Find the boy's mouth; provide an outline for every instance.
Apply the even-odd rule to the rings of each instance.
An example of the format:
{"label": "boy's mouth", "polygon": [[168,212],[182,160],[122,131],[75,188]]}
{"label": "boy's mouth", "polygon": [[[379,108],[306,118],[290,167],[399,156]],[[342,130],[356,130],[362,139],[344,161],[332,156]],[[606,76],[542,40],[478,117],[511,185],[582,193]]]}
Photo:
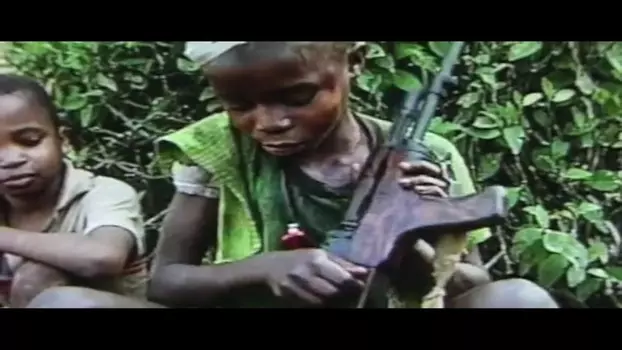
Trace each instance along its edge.
{"label": "boy's mouth", "polygon": [[0,181],[0,185],[8,189],[22,189],[28,187],[33,182],[35,178],[35,174],[22,174],[20,175],[16,175],[5,178]]}
{"label": "boy's mouth", "polygon": [[305,146],[305,142],[297,142],[295,143],[266,143],[262,144],[262,148],[266,151],[272,154],[277,155],[288,155],[300,150]]}

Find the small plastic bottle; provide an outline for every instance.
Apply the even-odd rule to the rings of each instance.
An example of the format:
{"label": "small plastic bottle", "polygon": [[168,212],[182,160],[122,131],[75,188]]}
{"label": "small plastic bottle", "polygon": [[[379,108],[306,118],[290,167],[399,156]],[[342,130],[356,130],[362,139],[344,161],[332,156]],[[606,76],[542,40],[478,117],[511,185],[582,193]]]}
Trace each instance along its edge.
{"label": "small plastic bottle", "polygon": [[314,246],[311,241],[305,233],[305,232],[300,229],[299,224],[295,223],[290,223],[287,228],[287,232],[281,239],[282,246],[287,250],[292,250],[304,248],[309,248]]}

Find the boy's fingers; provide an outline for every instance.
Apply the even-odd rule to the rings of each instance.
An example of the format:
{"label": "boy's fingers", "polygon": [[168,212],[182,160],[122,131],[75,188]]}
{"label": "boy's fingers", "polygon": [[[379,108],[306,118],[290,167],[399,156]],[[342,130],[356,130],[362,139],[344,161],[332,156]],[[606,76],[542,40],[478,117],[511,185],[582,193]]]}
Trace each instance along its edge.
{"label": "boy's fingers", "polygon": [[426,174],[434,176],[442,176],[442,171],[441,167],[433,163],[426,161],[417,161],[413,162],[401,162],[399,165],[400,169],[406,174],[414,174],[412,175]]}
{"label": "boy's fingers", "polygon": [[330,256],[330,259],[340,266],[342,268],[349,272],[350,274],[360,276],[360,275],[364,275],[368,273],[368,269],[367,268],[356,265],[338,257],[334,256]]}
{"label": "boy's fingers", "polygon": [[434,196],[444,198],[448,197],[447,193],[445,191],[438,187],[434,186],[415,186],[414,189],[415,192],[421,195],[428,196]]}
{"label": "boy's fingers", "polygon": [[405,188],[410,189],[417,186],[435,186],[444,189],[448,187],[448,182],[443,179],[441,179],[425,175],[420,175],[418,176],[410,177],[406,177],[398,180],[399,184]]}

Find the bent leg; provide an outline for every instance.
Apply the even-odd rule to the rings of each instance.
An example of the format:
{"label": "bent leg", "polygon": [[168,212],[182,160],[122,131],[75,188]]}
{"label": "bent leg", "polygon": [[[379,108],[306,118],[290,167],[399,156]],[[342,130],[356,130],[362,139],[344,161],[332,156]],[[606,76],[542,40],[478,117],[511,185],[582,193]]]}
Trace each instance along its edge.
{"label": "bent leg", "polygon": [[559,308],[559,306],[548,292],[536,284],[530,281],[522,279],[509,279],[494,282],[481,286],[476,287],[463,294],[451,299],[448,303],[448,308]]}
{"label": "bent leg", "polygon": [[9,306],[13,308],[23,308],[39,294],[49,288],[64,286],[70,285],[69,277],[64,273],[52,267],[30,261],[26,261],[19,267],[15,273],[11,284],[10,291]]}
{"label": "bent leg", "polygon": [[135,299],[112,293],[87,288],[77,287],[68,287],[67,286],[50,288],[45,290],[36,296],[25,308],[163,308],[165,307],[145,300]]}

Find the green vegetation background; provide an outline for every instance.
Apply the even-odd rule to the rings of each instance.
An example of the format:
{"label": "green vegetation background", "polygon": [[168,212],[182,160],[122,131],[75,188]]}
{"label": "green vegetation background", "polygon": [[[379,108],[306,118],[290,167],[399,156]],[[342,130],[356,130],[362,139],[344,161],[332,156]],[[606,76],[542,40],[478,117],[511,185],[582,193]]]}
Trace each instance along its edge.
{"label": "green vegetation background", "polygon": [[[551,290],[568,307],[618,307],[617,286],[622,280],[622,269],[617,263],[621,240],[617,225],[621,222],[622,151],[622,44],[613,42],[469,42],[457,72],[461,77],[459,89],[445,102],[446,115],[435,119],[432,130],[455,142],[470,164],[472,173],[479,186],[498,184],[508,187],[513,212],[506,225],[495,229],[494,236],[482,245],[487,265],[496,278],[524,276]],[[141,191],[152,245],[156,238],[156,230],[173,190],[167,178],[154,163],[153,140],[220,109],[210,89],[193,64],[183,57],[183,42],[122,42],[112,43],[40,42],[14,42],[1,45],[10,68],[42,80],[54,95],[64,118],[74,130],[75,151],[72,155],[77,163],[96,172],[124,179]],[[395,105],[403,91],[416,88],[430,81],[450,43],[444,42],[372,42],[366,68],[357,79],[352,101],[356,108],[372,113]],[[6,63],[0,61],[0,69],[6,70]]]}

